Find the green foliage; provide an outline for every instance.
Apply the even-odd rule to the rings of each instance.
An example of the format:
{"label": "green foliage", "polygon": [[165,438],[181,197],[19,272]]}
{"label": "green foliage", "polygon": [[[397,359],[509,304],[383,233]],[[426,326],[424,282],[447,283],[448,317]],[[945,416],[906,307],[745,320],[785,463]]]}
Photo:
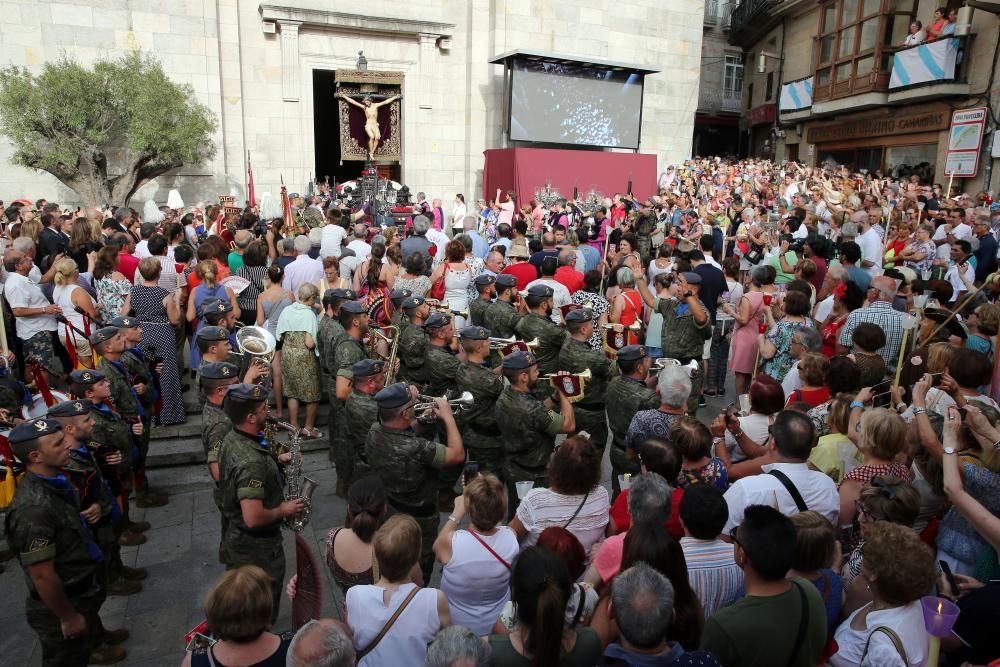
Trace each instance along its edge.
{"label": "green foliage", "polygon": [[[104,180],[100,187],[117,190],[121,184],[128,197],[144,182],[185,163],[198,164],[213,157],[216,149],[211,137],[217,125],[214,115],[203,105],[195,101],[192,87],[172,82],[154,57],[134,51],[116,60],[100,60],[89,70],[63,56],[58,62],[48,62],[37,76],[23,68],[11,67],[0,70],[0,132],[10,138],[15,148],[14,160],[21,165],[48,171],[69,185],[80,180]],[[117,175],[135,182],[116,184]]]}

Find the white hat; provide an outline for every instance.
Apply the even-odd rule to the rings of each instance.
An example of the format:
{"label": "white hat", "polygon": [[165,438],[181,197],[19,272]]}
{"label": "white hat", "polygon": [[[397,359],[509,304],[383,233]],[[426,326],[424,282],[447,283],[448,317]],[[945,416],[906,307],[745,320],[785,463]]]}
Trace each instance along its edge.
{"label": "white hat", "polygon": [[167,201],[167,206],[171,209],[175,210],[184,208],[184,203],[178,190],[176,189],[171,189],[168,194]]}
{"label": "white hat", "polygon": [[150,199],[144,203],[142,221],[157,224],[161,222],[165,219],[165,215],[158,208],[154,200]]}

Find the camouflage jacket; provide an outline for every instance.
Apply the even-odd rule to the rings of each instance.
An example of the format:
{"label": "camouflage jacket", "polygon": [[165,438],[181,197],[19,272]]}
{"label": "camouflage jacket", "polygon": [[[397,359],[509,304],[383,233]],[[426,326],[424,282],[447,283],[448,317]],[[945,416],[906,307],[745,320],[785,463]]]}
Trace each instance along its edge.
{"label": "camouflage jacket", "polygon": [[461,363],[455,354],[449,350],[435,345],[429,345],[426,356],[427,380],[428,384],[426,393],[432,396],[439,397],[454,389],[455,385],[455,378]]}
{"label": "camouflage jacket", "polygon": [[427,380],[427,371],[425,367],[427,350],[429,346],[429,340],[422,326],[410,324],[401,335],[398,351],[401,376],[406,378],[410,382],[416,384],[424,384]]}
{"label": "camouflage jacket", "polygon": [[505,451],[508,464],[534,475],[542,475],[554,448],[556,435],[563,429],[564,417],[560,414],[549,410],[546,405],[529,393],[519,392],[507,385],[501,393],[495,405],[496,419],[505,442]]}
{"label": "camouflage jacket", "polygon": [[372,396],[354,389],[347,398],[344,408],[345,412],[345,421],[347,432],[345,437],[352,442],[358,451],[363,453],[367,435],[371,428],[378,420],[378,407]]}
{"label": "camouflage jacket", "polygon": [[569,336],[567,331],[548,318],[534,313],[528,313],[516,322],[515,331],[519,338],[527,342],[537,338],[539,344],[535,352],[538,361],[539,373],[543,375],[552,373],[562,369],[557,367],[560,350]]}
{"label": "camouflage jacket", "polygon": [[[654,305],[656,311],[663,315],[663,323],[661,337],[661,348],[664,356],[683,360],[696,359],[701,360],[705,341],[711,339],[712,331],[710,320],[701,325],[696,324],[690,308],[687,303],[671,298],[659,298]],[[707,307],[701,304],[703,310],[708,313]]]}
{"label": "camouflage jacket", "polygon": [[105,405],[107,409],[103,409],[96,405],[90,410],[95,423],[92,440],[103,446],[112,447],[122,454],[122,461],[117,468],[120,475],[127,475],[133,464],[133,437],[130,424],[126,423],[121,416]]}
{"label": "camouflage jacket", "polygon": [[219,451],[225,437],[232,428],[232,423],[221,407],[205,402],[202,414],[202,442],[206,457],[206,462],[210,464],[219,462]]}
{"label": "camouflage jacket", "polygon": [[97,369],[106,375],[111,388],[111,394],[110,401],[115,410],[124,417],[138,417],[140,410],[140,405],[132,389],[132,378],[128,376],[129,372],[123,362],[115,363],[106,358],[102,358]]}
{"label": "camouflage jacket", "polygon": [[336,375],[337,368],[335,355],[336,351],[336,346],[340,336],[344,335],[345,331],[337,320],[325,315],[319,320],[316,341],[321,369],[324,379],[328,380]]}
{"label": "camouflage jacket", "polygon": [[492,337],[510,338],[515,335],[515,327],[521,316],[512,304],[501,300],[496,300],[487,308],[484,315],[485,327],[490,329]]}
{"label": "camouflage jacket", "polygon": [[389,428],[379,422],[371,427],[366,439],[366,457],[372,468],[372,473],[379,477],[385,486],[390,504],[396,509],[418,517],[434,516],[437,511],[438,477],[437,470],[445,464],[446,446],[418,436],[411,432]]}
{"label": "camouflage jacket", "polygon": [[620,375],[617,364],[606,357],[603,353],[592,350],[589,345],[589,341],[578,341],[568,337],[558,354],[558,371],[568,371],[575,374],[590,369],[593,378],[586,381],[584,389],[584,399],[573,405],[586,409],[603,409],[608,383],[611,379]]}
{"label": "camouflage jacket", "polygon": [[625,449],[624,441],[632,419],[636,412],[642,410],[655,409],[661,404],[655,390],[648,387],[642,382],[630,377],[620,376],[612,379],[608,384],[606,395],[606,413],[613,439],[613,444],[620,449]]}
{"label": "camouflage jacket", "polygon": [[474,404],[470,409],[456,413],[456,422],[463,431],[470,429],[478,434],[486,436],[499,436],[495,404],[504,387],[503,378],[490,370],[488,366],[462,361],[455,375],[455,388],[458,393],[469,391],[475,398]]}
{"label": "camouflage jacket", "polygon": [[344,377],[353,380],[353,374],[352,367],[354,363],[363,359],[367,358],[367,353],[362,343],[346,334],[336,341],[333,372],[335,377]]}
{"label": "camouflage jacket", "polygon": [[492,301],[486,301],[480,298],[477,298],[469,302],[469,319],[472,324],[478,326],[486,326],[485,321],[485,314],[487,310],[492,303]]}
{"label": "camouflage jacket", "polygon": [[138,394],[139,400],[144,409],[146,415],[149,416],[154,405],[154,389],[153,376],[146,361],[141,352],[138,348],[130,348],[125,350],[121,358],[121,361],[132,378],[138,378],[139,382],[143,383],[146,388],[142,394]]}
{"label": "camouflage jacket", "polygon": [[219,480],[221,509],[228,523],[227,534],[223,536],[223,542],[229,544],[239,541],[246,536],[281,540],[280,522],[255,529],[248,528],[244,520],[240,501],[246,499],[262,500],[265,509],[273,509],[279,506],[283,500],[282,479],[276,462],[267,448],[256,439],[232,428],[224,438],[219,451]]}

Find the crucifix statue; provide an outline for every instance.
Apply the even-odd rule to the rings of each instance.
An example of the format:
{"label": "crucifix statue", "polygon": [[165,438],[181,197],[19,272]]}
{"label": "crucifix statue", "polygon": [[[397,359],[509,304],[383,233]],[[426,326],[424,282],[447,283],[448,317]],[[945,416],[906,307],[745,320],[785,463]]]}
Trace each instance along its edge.
{"label": "crucifix statue", "polygon": [[381,134],[378,121],[378,109],[395,101],[401,99],[401,95],[395,95],[377,103],[373,102],[371,95],[365,95],[360,102],[343,93],[338,93],[337,98],[341,99],[349,104],[362,110],[365,115],[365,124],[364,129],[368,139],[368,159],[374,161],[376,151],[381,141]]}

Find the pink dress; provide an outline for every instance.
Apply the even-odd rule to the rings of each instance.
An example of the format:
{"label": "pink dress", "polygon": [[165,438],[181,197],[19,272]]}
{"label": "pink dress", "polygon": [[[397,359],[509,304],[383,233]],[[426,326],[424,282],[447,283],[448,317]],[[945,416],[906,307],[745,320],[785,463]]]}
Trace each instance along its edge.
{"label": "pink dress", "polygon": [[758,328],[763,308],[763,292],[747,292],[742,298],[750,302],[752,316],[748,323],[742,326],[737,322],[732,336],[731,351],[729,362],[729,369],[739,373],[752,374],[757,352],[757,337],[759,332]]}

